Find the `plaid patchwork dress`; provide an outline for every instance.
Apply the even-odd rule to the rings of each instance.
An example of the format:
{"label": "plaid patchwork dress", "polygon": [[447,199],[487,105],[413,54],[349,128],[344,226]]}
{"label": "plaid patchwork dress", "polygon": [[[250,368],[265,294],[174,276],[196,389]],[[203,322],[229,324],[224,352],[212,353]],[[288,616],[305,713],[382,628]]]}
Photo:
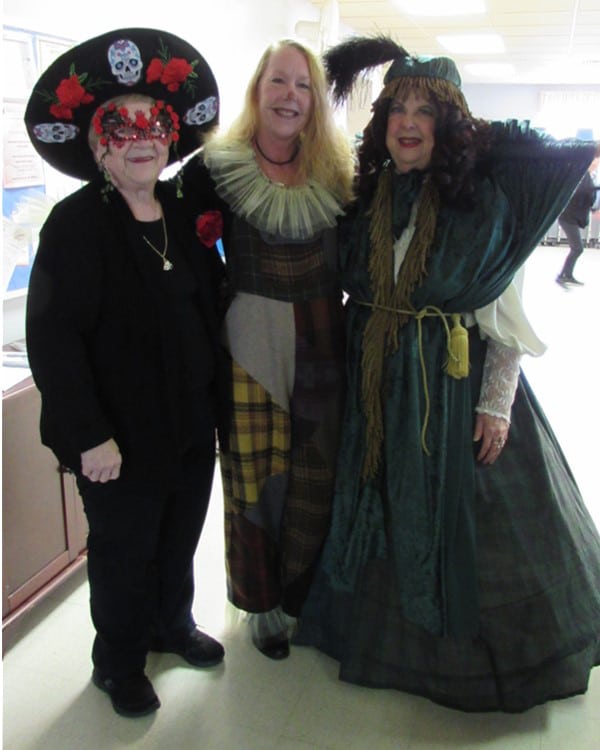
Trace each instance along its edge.
{"label": "plaid patchwork dress", "polygon": [[226,243],[227,266],[234,297],[226,318],[225,339],[231,358],[231,391],[232,413],[228,447],[220,456],[224,492],[228,597],[235,606],[249,612],[265,612],[279,605],[289,614],[297,615],[306,595],[316,561],[329,526],[343,393],[344,341],[341,292],[336,271],[336,229],[325,229],[309,239],[296,242],[262,233],[242,218],[235,216]]}

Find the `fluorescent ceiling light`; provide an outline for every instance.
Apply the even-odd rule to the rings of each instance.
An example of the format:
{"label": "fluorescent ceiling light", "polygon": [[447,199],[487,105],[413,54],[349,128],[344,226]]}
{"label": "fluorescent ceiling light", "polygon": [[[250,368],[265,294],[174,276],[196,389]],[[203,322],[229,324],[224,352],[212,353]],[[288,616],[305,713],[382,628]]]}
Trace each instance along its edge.
{"label": "fluorescent ceiling light", "polygon": [[394,2],[405,14],[416,16],[446,16],[477,14],[482,14],[486,12],[484,0],[394,0]]}
{"label": "fluorescent ceiling light", "polygon": [[514,66],[512,64],[504,63],[475,63],[471,64],[465,64],[464,69],[472,75],[478,77],[488,77],[510,79],[514,78],[516,73]]}
{"label": "fluorescent ceiling light", "polygon": [[437,41],[450,52],[457,54],[493,54],[506,52],[502,37],[496,34],[466,34],[464,35],[441,35],[437,37]]}

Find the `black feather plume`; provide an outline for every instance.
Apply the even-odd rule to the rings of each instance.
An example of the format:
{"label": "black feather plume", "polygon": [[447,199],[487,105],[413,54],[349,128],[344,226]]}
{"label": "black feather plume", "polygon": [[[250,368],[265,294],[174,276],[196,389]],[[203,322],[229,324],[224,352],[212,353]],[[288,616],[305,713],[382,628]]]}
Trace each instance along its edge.
{"label": "black feather plume", "polygon": [[408,56],[406,50],[389,37],[383,36],[353,37],[331,48],[324,53],[323,60],[328,79],[332,89],[333,100],[337,103],[342,102],[349,94],[360,73],[392,60]]}

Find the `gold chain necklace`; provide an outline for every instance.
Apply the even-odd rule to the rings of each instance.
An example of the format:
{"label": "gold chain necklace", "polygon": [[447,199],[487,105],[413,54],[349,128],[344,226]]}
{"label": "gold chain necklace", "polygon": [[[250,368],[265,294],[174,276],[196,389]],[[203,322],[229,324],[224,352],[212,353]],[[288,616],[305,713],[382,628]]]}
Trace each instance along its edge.
{"label": "gold chain necklace", "polygon": [[143,234],[142,238],[147,244],[163,261],[163,271],[169,271],[173,269],[173,264],[166,256],[168,248],[168,237],[164,215],[162,213],[161,218],[164,240],[164,247],[162,252],[158,250],[154,244]]}

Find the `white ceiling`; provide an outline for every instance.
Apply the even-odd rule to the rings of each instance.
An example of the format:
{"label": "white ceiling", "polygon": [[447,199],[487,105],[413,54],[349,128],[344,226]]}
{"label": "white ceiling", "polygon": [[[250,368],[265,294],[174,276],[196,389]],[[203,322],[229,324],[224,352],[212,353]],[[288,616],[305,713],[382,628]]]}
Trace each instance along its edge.
{"label": "white ceiling", "polygon": [[[600,0],[485,0],[486,11],[483,15],[438,17],[429,18],[405,13],[391,0],[338,0],[340,36],[348,32],[362,34],[384,33],[390,35],[411,54],[434,55],[449,55],[458,64],[464,83],[587,84],[600,85]],[[447,51],[436,39],[441,34],[498,34],[504,40],[505,52],[496,54],[458,54]],[[467,64],[484,63],[513,64],[516,74],[473,75],[468,69]],[[331,0],[312,0],[313,4],[321,9],[321,19],[331,5]],[[419,0],[413,0],[412,7],[419,9]],[[453,0],[447,0],[448,8],[452,8]]]}

